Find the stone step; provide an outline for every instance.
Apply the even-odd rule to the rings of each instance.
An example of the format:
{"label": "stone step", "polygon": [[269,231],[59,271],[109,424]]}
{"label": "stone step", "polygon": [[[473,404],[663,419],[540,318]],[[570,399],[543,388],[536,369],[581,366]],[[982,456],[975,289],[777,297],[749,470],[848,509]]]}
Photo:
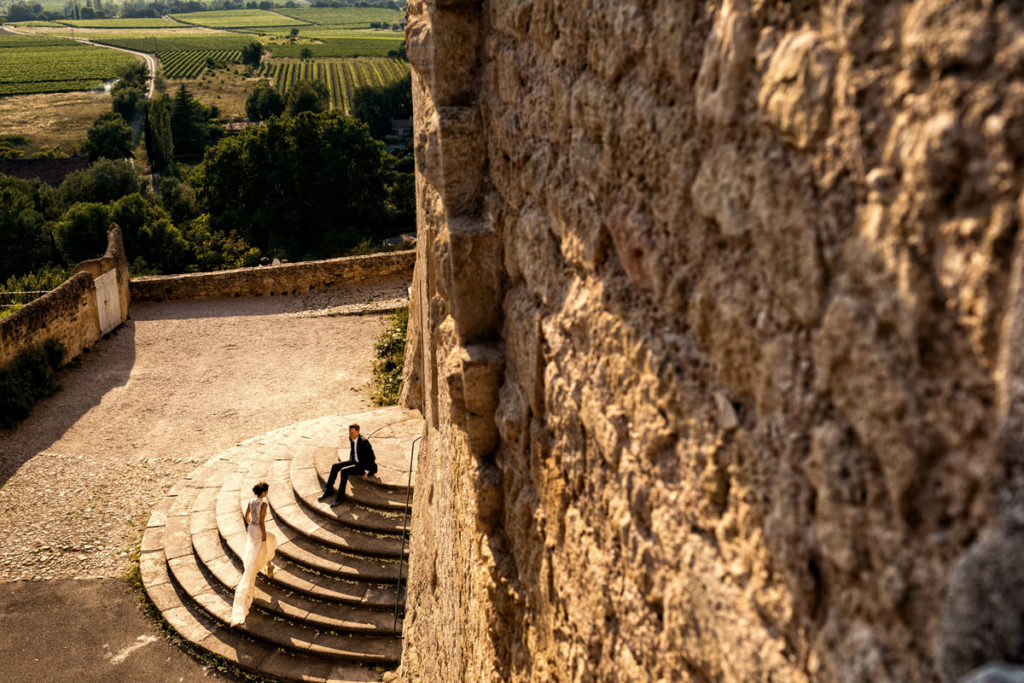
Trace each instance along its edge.
{"label": "stone step", "polygon": [[[305,618],[329,627],[337,622],[340,602],[346,606],[346,614],[353,609],[352,619],[378,622],[357,610],[377,615],[381,613],[392,614],[395,603],[395,588],[393,583],[379,586],[362,582],[340,580],[333,576],[327,577],[309,573],[291,566],[277,557],[274,561],[277,569],[273,580],[259,580],[253,603],[264,603],[267,611],[281,611],[285,617],[306,613]],[[216,518],[212,511],[192,512],[191,529],[204,529],[191,535],[193,550],[207,571],[226,588],[233,591],[241,576],[242,564],[225,546],[216,528]]]}
{"label": "stone step", "polygon": [[289,473],[294,495],[301,505],[327,520],[345,526],[383,535],[401,536],[403,532],[403,514],[396,512],[386,512],[362,506],[350,499],[337,506],[332,506],[333,500],[319,501],[324,489],[314,468],[292,468]]}
{"label": "stone step", "polygon": [[212,584],[203,572],[193,553],[188,552],[167,561],[171,576],[180,590],[223,626],[233,628],[248,635],[297,652],[309,651],[328,658],[376,664],[395,662],[400,655],[400,646],[392,636],[379,631],[376,637],[360,632],[355,633],[338,630],[321,630],[300,620],[276,618],[259,610],[250,610],[244,624],[231,627],[232,594],[216,583]]}
{"label": "stone step", "polygon": [[[273,515],[278,522],[291,528],[299,533],[320,543],[351,553],[398,558],[403,551],[401,536],[377,534],[341,524],[336,521],[315,513],[300,502],[295,496],[293,486],[272,486],[268,494]],[[404,553],[408,554],[407,543],[404,548]]]}
{"label": "stone step", "polygon": [[[271,506],[267,520],[287,520],[283,526],[289,532],[308,539],[313,543],[325,544],[343,552],[376,557],[391,557],[397,559],[402,551],[402,542],[400,537],[377,534],[358,526],[346,525],[325,517],[312,514],[295,499],[293,488],[287,480],[289,470],[288,463],[280,460],[269,463],[262,461],[253,464],[246,476],[251,481],[266,480],[270,486],[267,496]],[[252,498],[252,493],[241,489],[238,494],[239,515],[243,514]],[[319,569],[318,564],[309,566]]]}
{"label": "stone step", "polygon": [[[283,680],[355,682],[378,681],[382,671],[395,665],[401,656],[401,621],[395,619],[395,604],[404,600],[403,522],[406,492],[398,483],[407,478],[408,459],[400,453],[423,425],[415,413],[389,407],[343,418],[332,416],[293,425],[241,443],[204,463],[175,486],[154,510],[143,536],[140,559],[145,589],[164,617],[188,641],[226,657],[248,671]],[[244,625],[230,626],[231,602],[242,571],[241,557],[247,541],[243,513],[252,496],[251,486],[262,479],[270,483],[270,511],[265,526],[279,541],[273,580],[260,574],[255,585],[253,605]],[[338,441],[348,421],[358,421],[378,433],[373,440],[383,476],[380,481],[352,480],[349,503],[334,509],[318,501],[323,483],[317,470],[336,459]]]}
{"label": "stone step", "polygon": [[[377,476],[372,476],[365,479],[361,477],[349,478],[349,485],[346,492],[352,499],[362,506],[384,510],[401,512],[405,510],[407,499],[405,488],[395,486],[385,487]],[[337,449],[321,448],[301,449],[292,460],[292,469],[313,468],[317,474],[319,486],[323,488],[326,484],[332,466],[339,461]],[[407,500],[411,505],[411,495]],[[339,484],[336,477],[335,487]]]}
{"label": "stone step", "polygon": [[[324,657],[376,664],[390,661],[387,657],[395,648],[392,636],[393,619],[386,625],[387,615],[381,612],[373,613],[369,620],[359,621],[359,615],[349,615],[347,619],[338,619],[323,613],[315,624],[302,619],[305,615],[288,616],[275,609],[274,615],[252,610],[244,625],[232,627],[248,635],[283,647],[315,653]],[[177,497],[169,512],[165,529],[165,555],[170,572],[180,590],[224,626],[230,626],[232,592],[214,580],[212,584],[199,562],[193,548],[193,543],[204,545],[217,542],[215,529],[204,530],[206,541],[192,538],[190,529],[194,527],[203,527],[203,523],[194,524],[189,514],[190,506],[200,502],[204,493],[214,489],[193,489]],[[386,641],[378,642],[363,635],[368,633],[383,636]]]}
{"label": "stone step", "polygon": [[[391,583],[398,577],[398,562],[348,554],[332,549],[324,549],[319,555],[291,541],[298,535],[290,529],[276,524],[270,511],[266,524],[268,532],[276,534],[279,542],[277,554],[308,570],[352,580],[379,583]],[[247,536],[238,496],[246,496],[244,491],[235,492],[227,490],[218,495],[216,522],[220,538],[226,543],[232,554],[238,558],[243,557]],[[252,473],[262,466],[257,463],[249,472],[251,478]],[[271,489],[284,483],[271,483]],[[246,500],[253,498],[250,491]],[[334,553],[328,557],[322,553]]]}
{"label": "stone step", "polygon": [[379,673],[364,666],[327,660],[321,657],[284,650],[265,642],[251,638],[236,630],[225,627],[207,614],[186,596],[182,595],[171,579],[163,546],[163,540],[166,522],[177,491],[172,491],[153,511],[144,534],[140,556],[140,572],[144,588],[149,598],[166,622],[184,639],[192,644],[224,657],[248,672],[284,681],[302,681],[320,683],[365,683],[379,680]]}

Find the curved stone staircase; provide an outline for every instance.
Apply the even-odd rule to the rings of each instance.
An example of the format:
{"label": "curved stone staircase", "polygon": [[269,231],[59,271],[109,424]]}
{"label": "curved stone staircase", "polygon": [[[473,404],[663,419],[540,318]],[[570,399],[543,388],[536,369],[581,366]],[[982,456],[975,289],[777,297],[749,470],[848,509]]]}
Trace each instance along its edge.
{"label": "curved stone staircase", "polygon": [[[403,515],[406,503],[410,445],[423,429],[419,413],[398,408],[385,408],[342,417],[335,416],[299,423],[244,442],[210,460],[173,488],[155,509],[144,532],[139,566],[146,592],[164,618],[182,638],[262,676],[291,681],[365,682],[379,680],[382,672],[395,667],[401,656],[401,620],[395,621],[396,605],[404,603]],[[229,623],[234,588],[240,578],[246,535],[243,516],[253,485],[262,480],[269,482],[267,530],[279,538],[273,579],[260,574],[252,607],[245,623],[233,628]],[[377,478],[350,480],[348,502],[336,507],[318,501],[326,477],[345,439],[349,422],[358,422],[373,444],[379,468]]]}

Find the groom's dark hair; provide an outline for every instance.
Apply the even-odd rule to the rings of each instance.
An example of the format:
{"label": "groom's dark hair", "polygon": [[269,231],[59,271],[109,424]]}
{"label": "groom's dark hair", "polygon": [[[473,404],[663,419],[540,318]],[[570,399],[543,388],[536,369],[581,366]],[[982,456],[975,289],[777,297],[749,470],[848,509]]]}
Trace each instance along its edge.
{"label": "groom's dark hair", "polygon": [[349,429],[353,429],[357,431],[358,433],[360,430],[360,426],[357,424],[350,424],[349,427]]}

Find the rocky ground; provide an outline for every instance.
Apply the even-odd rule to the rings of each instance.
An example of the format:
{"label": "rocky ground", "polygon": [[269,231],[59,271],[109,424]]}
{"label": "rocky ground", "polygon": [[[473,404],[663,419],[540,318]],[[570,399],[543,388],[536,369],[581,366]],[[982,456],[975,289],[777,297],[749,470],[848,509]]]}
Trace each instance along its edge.
{"label": "rocky ground", "polygon": [[213,455],[246,438],[305,419],[369,408],[369,382],[373,342],[387,323],[383,311],[404,304],[406,282],[397,282],[305,296],[133,305],[128,323],[88,352],[61,376],[62,391],[38,404],[30,417],[17,428],[0,434],[0,582],[48,579],[119,577],[125,575],[131,551],[152,508],[173,483]]}

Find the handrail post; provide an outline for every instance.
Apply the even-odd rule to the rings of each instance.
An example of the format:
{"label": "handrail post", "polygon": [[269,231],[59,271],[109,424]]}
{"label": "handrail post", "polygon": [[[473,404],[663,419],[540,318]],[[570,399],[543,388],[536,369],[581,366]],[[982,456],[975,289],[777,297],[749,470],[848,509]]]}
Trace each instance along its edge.
{"label": "handrail post", "polygon": [[409,514],[411,491],[411,481],[413,466],[413,460],[416,444],[423,436],[418,436],[411,442],[406,501],[403,515],[402,536],[402,542],[399,567],[396,582],[396,596],[394,617],[393,632],[394,636],[398,638],[402,638],[397,629],[401,593],[402,577],[402,571],[404,564],[404,558],[406,539],[408,531],[407,526]]}

